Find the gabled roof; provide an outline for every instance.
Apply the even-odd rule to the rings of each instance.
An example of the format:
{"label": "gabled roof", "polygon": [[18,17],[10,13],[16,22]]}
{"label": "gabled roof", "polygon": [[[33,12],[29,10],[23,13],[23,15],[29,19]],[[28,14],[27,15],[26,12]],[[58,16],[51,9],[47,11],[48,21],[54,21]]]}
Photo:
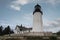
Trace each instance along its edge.
{"label": "gabled roof", "polygon": [[16,26],[15,31],[17,27],[21,30],[24,31],[28,30],[32,30],[32,28],[27,28],[23,26]]}

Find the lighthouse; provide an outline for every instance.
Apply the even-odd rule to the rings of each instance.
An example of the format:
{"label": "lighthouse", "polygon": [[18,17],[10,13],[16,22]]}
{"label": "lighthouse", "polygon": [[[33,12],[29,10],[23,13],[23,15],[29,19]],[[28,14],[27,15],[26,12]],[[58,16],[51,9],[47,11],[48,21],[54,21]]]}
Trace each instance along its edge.
{"label": "lighthouse", "polygon": [[43,27],[42,16],[43,14],[41,10],[41,7],[38,3],[36,6],[35,4],[33,15],[33,27],[32,31],[35,32],[43,32]]}

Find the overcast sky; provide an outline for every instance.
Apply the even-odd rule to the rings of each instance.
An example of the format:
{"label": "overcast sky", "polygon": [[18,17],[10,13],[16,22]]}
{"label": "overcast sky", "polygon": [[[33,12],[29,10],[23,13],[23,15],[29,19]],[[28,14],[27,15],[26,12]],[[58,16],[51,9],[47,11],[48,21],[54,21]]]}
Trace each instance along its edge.
{"label": "overcast sky", "polygon": [[60,30],[60,0],[37,0],[39,1],[35,0],[0,0],[0,25],[3,25],[3,27],[7,27],[5,26],[10,25],[13,30],[16,26],[17,25],[21,25],[22,24],[24,26],[28,27],[32,27],[33,21],[33,15],[32,15],[34,10],[34,6],[38,3],[41,7],[43,12],[43,21],[44,31],[47,31],[56,32]]}

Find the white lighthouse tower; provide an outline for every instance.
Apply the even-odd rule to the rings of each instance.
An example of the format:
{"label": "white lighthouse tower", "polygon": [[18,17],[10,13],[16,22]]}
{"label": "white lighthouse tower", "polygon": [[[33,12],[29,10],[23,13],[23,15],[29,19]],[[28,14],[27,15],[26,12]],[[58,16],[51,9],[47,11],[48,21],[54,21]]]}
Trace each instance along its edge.
{"label": "white lighthouse tower", "polygon": [[41,7],[38,3],[35,7],[33,14],[33,27],[32,31],[35,32],[43,32],[43,27],[42,16],[43,14],[41,10]]}

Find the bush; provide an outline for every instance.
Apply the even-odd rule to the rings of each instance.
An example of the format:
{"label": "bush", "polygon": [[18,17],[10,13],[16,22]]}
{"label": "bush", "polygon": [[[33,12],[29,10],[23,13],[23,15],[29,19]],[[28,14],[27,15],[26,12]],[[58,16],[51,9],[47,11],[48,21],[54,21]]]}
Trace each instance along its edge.
{"label": "bush", "polygon": [[50,40],[57,40],[57,38],[53,36],[52,37],[51,35]]}

